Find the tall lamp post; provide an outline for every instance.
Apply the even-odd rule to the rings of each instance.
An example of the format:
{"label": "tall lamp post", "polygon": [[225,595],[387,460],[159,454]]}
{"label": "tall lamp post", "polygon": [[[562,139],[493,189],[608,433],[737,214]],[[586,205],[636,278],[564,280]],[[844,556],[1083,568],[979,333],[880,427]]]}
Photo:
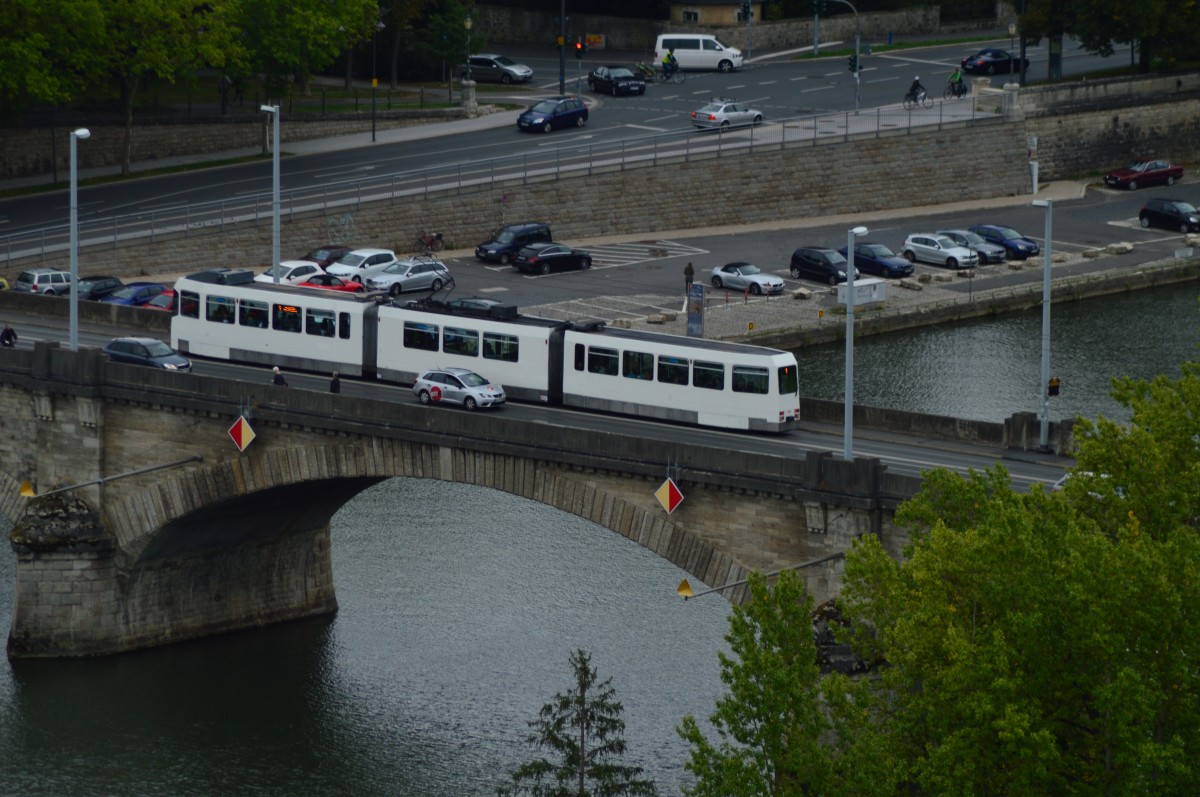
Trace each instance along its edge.
{"label": "tall lamp post", "polygon": [[1041,404],[1039,442],[1039,448],[1044,451],[1048,449],[1048,417],[1050,337],[1051,281],[1051,245],[1053,199],[1033,200],[1033,206],[1045,208],[1045,221],[1043,257],[1042,333],[1041,338]]}
{"label": "tall lamp post", "polygon": [[372,33],[371,85],[372,90],[371,97],[372,143],[376,143],[376,97],[378,81],[377,79],[376,52],[376,42],[377,34],[384,26],[382,21],[378,19]]}
{"label": "tall lamp post", "polygon": [[855,16],[856,25],[855,42],[854,62],[855,100],[855,110],[857,114],[860,110],[860,106],[861,102],[860,95],[861,49],[861,30],[859,14],[854,6],[847,0],[832,0],[850,8]]}
{"label": "tall lamp post", "polygon": [[464,27],[466,31],[466,69],[467,81],[472,80],[470,57],[471,46],[470,48],[471,33],[473,26],[473,19],[468,15],[464,20]]}
{"label": "tall lamp post", "polygon": [[273,220],[272,225],[272,271],[276,285],[280,282],[280,269],[279,264],[281,259],[280,224],[280,105],[262,105],[259,110],[271,114],[273,123],[273,166],[272,199]]}
{"label": "tall lamp post", "polygon": [[70,298],[69,321],[69,347],[71,351],[78,351],[78,195],[77,140],[90,138],[90,130],[86,128],[79,128],[70,132],[70,146],[69,150],[70,170],[69,220],[70,234]]}
{"label": "tall lamp post", "polygon": [[854,364],[854,326],[855,304],[855,242],[857,237],[865,236],[869,231],[865,226],[856,226],[847,232],[847,255],[846,312],[847,320],[846,331],[844,423],[844,460],[853,461],[852,443],[853,431],[854,384],[853,380]]}

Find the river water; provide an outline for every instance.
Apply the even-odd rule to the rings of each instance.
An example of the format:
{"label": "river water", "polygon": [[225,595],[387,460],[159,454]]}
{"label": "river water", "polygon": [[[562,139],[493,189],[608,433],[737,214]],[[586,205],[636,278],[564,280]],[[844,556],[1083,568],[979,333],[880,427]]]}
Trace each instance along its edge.
{"label": "river water", "polygon": [[[618,535],[559,511],[482,488],[400,478],[374,487],[347,504],[332,520],[334,571],[340,610],[336,616],[95,660],[0,663],[0,795],[386,795],[458,797],[493,794],[506,772],[535,754],[522,743],[540,706],[571,687],[569,653],[582,646],[624,703],[629,753],[625,762],[643,766],[665,795],[679,795],[687,749],[673,731],[685,712],[706,718],[722,690],[717,655],[724,647],[728,607],[717,595],[683,603],[673,591],[683,572]],[[862,403],[997,421],[1018,410],[1039,410],[1040,311],[859,341],[855,349],[856,398]],[[1063,378],[1063,396],[1052,401],[1051,417],[1123,413],[1107,396],[1108,376],[1178,374],[1180,361],[1195,357],[1200,325],[1194,285],[1053,308],[1051,370]],[[842,398],[844,345],[801,351],[807,395]],[[14,558],[7,549],[0,557],[0,624],[11,623]]]}

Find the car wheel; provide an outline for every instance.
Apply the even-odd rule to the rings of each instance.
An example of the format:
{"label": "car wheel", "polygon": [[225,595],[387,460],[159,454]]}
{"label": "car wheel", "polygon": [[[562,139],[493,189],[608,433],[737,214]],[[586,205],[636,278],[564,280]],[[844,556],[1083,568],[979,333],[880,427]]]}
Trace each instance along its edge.
{"label": "car wheel", "polygon": [[421,390],[418,395],[419,402],[424,405],[430,405],[432,402],[430,394],[428,390]]}
{"label": "car wheel", "polygon": [[501,77],[501,83],[504,85],[510,85],[513,81],[511,75],[507,74],[503,74]]}
{"label": "car wheel", "polygon": [[1169,186],[1173,186],[1175,182],[1175,180],[1174,176],[1168,176],[1166,180],[1166,185]]}
{"label": "car wheel", "polygon": [[590,257],[584,257],[580,262],[580,269],[590,269],[592,262]]}
{"label": "car wheel", "polygon": [[474,411],[477,407],[477,403],[475,399],[471,397],[465,397],[463,404],[464,408],[468,411]]}
{"label": "car wheel", "polygon": [[718,277],[714,276],[711,281],[713,287],[718,289],[722,288],[722,280]]}
{"label": "car wheel", "polygon": [[550,273],[550,267],[549,263],[542,263],[539,270],[541,274],[545,275]]}
{"label": "car wheel", "polygon": [[829,274],[828,281],[829,286],[836,286],[839,281],[836,272]]}
{"label": "car wheel", "polygon": [[726,120],[722,122],[720,126],[722,130],[728,129],[730,125],[730,121]]}
{"label": "car wheel", "polygon": [[355,283],[362,284],[362,279],[361,275],[354,275],[351,279],[351,281]]}
{"label": "car wheel", "polygon": [[441,279],[435,279],[431,285],[431,290],[434,292],[440,291],[443,286],[443,283]]}
{"label": "car wheel", "polygon": [[761,295],[762,291],[761,286],[756,283],[752,283],[749,287],[750,293],[756,295]]}
{"label": "car wheel", "polygon": [[960,267],[960,262],[955,258],[951,257],[946,260],[946,266],[951,269],[956,269]]}
{"label": "car wheel", "polygon": [[911,250],[905,250],[902,255],[911,263],[915,264],[916,260],[915,253]]}
{"label": "car wheel", "polygon": [[989,76],[994,75],[996,70],[994,65],[987,65],[986,72]]}
{"label": "car wheel", "polygon": [[1128,189],[1132,191],[1137,189],[1138,185],[1137,180],[1131,180],[1128,185]]}
{"label": "car wheel", "polygon": [[508,266],[511,262],[511,255],[508,253],[502,253],[499,258],[499,264]]}
{"label": "car wheel", "polygon": [[393,283],[389,289],[389,295],[396,297],[400,295],[402,291],[401,285],[398,283]]}
{"label": "car wheel", "polygon": [[730,73],[733,69],[733,65],[731,61],[727,60],[721,60],[718,65],[718,70],[723,73]]}
{"label": "car wheel", "polygon": [[764,118],[760,115],[756,115],[754,118],[753,123],[754,125],[758,125],[762,123],[763,119]]}
{"label": "car wheel", "polygon": [[618,89],[615,83],[611,88],[611,93],[614,98],[618,95]]}
{"label": "car wheel", "polygon": [[800,279],[800,272],[799,268],[793,265],[790,269],[790,273],[793,279]]}
{"label": "car wheel", "polygon": [[1150,228],[1150,221],[1149,217],[1141,217],[1139,220],[1141,227],[1146,228]]}
{"label": "car wheel", "polygon": [[552,129],[552,124],[548,120],[543,127],[543,133],[550,133]]}
{"label": "car wheel", "polygon": [[1180,226],[1180,232],[1186,235],[1189,231],[1189,226],[1187,222],[1182,222]]}
{"label": "car wheel", "polygon": [[582,129],[586,123],[586,119],[582,116],[578,116],[576,122],[576,126]]}

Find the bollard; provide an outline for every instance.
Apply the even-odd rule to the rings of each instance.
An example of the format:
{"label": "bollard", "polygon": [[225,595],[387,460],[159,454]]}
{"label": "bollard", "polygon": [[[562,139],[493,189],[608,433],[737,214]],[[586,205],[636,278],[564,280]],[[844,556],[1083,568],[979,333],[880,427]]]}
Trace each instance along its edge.
{"label": "bollard", "polygon": [[893,44],[893,32],[889,30],[887,38],[887,42],[889,46]]}

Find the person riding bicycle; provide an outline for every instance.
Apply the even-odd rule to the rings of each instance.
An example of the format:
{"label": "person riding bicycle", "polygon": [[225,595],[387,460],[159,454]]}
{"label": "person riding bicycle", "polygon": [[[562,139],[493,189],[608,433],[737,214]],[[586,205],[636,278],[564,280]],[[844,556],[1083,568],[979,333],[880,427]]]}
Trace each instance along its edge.
{"label": "person riding bicycle", "polygon": [[919,76],[915,76],[907,95],[915,101],[921,101],[926,93],[925,87],[920,82]]}
{"label": "person riding bicycle", "polygon": [[956,96],[961,96],[966,93],[966,89],[963,78],[961,67],[956,67],[954,71],[949,78],[949,83]]}
{"label": "person riding bicycle", "polygon": [[666,77],[671,77],[678,68],[678,62],[674,54],[673,47],[666,52],[662,59],[662,66],[663,72]]}

